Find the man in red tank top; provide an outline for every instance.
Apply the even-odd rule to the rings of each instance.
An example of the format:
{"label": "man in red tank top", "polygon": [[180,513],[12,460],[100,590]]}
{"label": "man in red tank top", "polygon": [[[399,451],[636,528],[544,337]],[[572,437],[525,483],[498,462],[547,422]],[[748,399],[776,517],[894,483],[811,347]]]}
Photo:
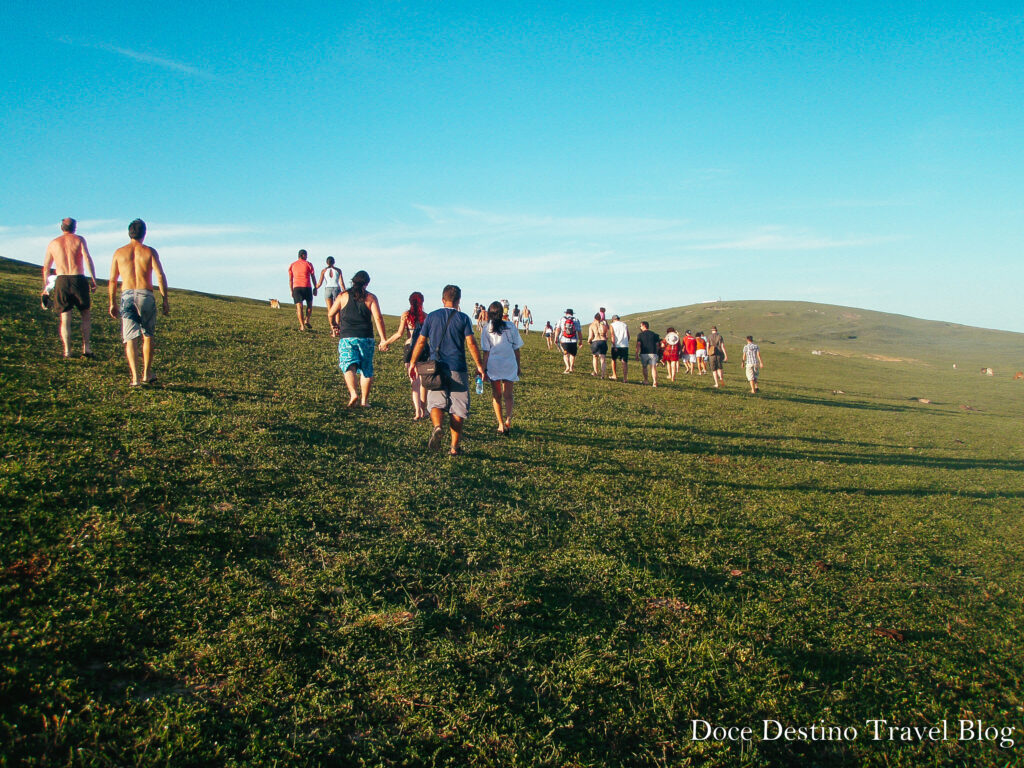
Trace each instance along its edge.
{"label": "man in red tank top", "polygon": [[[300,330],[312,330],[310,322],[314,292],[315,273],[313,267],[307,260],[307,251],[303,249],[298,251],[298,259],[290,264],[288,269],[289,281],[289,286],[295,305]],[[305,302],[305,309],[302,308]]]}

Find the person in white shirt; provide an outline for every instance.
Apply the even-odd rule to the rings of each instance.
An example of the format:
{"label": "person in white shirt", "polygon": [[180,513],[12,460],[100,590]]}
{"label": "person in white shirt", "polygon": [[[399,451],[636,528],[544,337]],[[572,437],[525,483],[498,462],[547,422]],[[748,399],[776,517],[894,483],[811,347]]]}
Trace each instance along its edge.
{"label": "person in white shirt", "polygon": [[760,392],[758,383],[760,370],[764,367],[759,350],[759,346],[754,342],[753,337],[748,335],[746,339],[747,342],[742,351],[742,356],[745,366],[745,372],[752,394]]}
{"label": "person in white shirt", "polygon": [[512,429],[513,395],[513,383],[519,380],[522,374],[520,351],[523,341],[515,324],[503,319],[504,308],[501,302],[495,301],[487,308],[488,324],[482,329],[481,340],[481,347],[483,358],[483,366],[492,388],[492,404],[498,423],[497,431],[499,435],[510,436]]}
{"label": "person in white shirt", "polygon": [[610,326],[612,346],[611,357],[612,374],[609,378],[613,380],[617,379],[617,362],[621,362],[622,368],[622,375],[621,382],[627,382],[628,363],[630,348],[630,343],[628,327],[626,323],[620,320],[619,315],[613,315]]}
{"label": "person in white shirt", "polygon": [[[326,284],[325,299],[329,317],[332,304],[346,288],[341,269],[335,266],[335,258],[327,257],[326,262],[327,266],[321,271],[319,280],[313,290],[318,290]],[[339,337],[336,319],[331,325],[331,337]]]}

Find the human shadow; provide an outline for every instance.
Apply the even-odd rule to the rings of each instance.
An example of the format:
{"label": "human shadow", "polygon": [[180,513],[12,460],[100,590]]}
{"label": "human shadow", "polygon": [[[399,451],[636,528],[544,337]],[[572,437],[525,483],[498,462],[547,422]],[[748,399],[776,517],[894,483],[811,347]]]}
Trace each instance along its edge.
{"label": "human shadow", "polygon": [[[737,439],[746,439],[746,445],[722,444],[704,439],[706,434],[699,430],[693,430],[690,438],[673,438],[653,439],[631,435],[629,431],[619,430],[613,439],[577,434],[571,436],[565,432],[533,427],[529,432],[535,437],[556,444],[575,447],[584,446],[611,451],[643,451],[675,455],[680,454],[730,456],[760,459],[777,459],[795,461],[817,461],[848,465],[891,466],[930,468],[948,470],[988,469],[1019,472],[1024,470],[1024,462],[1008,459],[936,457],[913,453],[887,454],[850,451],[802,451],[777,447],[762,435],[751,433],[744,438],[740,432]],[[684,425],[669,428],[678,431],[688,431]]]}

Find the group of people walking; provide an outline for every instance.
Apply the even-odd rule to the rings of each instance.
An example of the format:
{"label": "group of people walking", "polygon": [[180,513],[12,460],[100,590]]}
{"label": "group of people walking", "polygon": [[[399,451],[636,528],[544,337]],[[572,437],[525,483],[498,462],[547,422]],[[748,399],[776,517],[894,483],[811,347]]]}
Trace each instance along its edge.
{"label": "group of people walking", "polygon": [[[707,336],[702,330],[694,334],[688,329],[681,337],[673,326],[668,326],[664,338],[652,331],[647,321],[641,321],[635,341],[635,351],[631,350],[630,332],[626,323],[617,315],[612,315],[610,323],[606,318],[606,309],[601,307],[588,326],[587,339],[592,357],[592,377],[628,382],[628,364],[632,352],[635,360],[641,364],[642,383],[658,387],[658,366],[665,365],[667,378],[675,383],[681,361],[688,375],[704,375],[710,372],[716,389],[724,385],[723,366],[728,360],[724,339],[715,325]],[[543,331],[549,349],[558,348],[562,355],[564,366],[563,374],[573,374],[582,336],[582,325],[570,307],[554,327],[548,321]],[[760,370],[763,366],[759,348],[748,335],[742,353],[746,378],[753,394],[759,392],[758,382]],[[610,351],[611,374],[607,376],[607,363]]]}
{"label": "group of people walking", "polygon": [[[450,432],[450,455],[460,454],[463,428],[470,412],[470,373],[467,352],[476,371],[476,394],[483,394],[485,382],[490,384],[492,405],[499,435],[513,434],[514,384],[523,376],[519,323],[512,321],[506,300],[474,306],[475,319],[460,311],[461,289],[453,284],[443,288],[440,308],[428,313],[424,308],[425,296],[413,291],[395,333],[388,337],[377,297],[366,290],[370,277],[364,270],[353,275],[351,287],[331,302],[327,317],[338,333],[338,362],[350,394],[348,406],[367,406],[374,375],[373,360],[375,348],[384,352],[401,339],[403,343],[403,361],[410,385],[414,422],[429,418],[432,426],[427,448],[441,450],[446,413]],[[588,327],[587,341],[591,347],[593,376],[605,379],[607,358],[611,356],[611,379],[628,383],[628,364],[632,352],[640,363],[643,383],[658,387],[658,364],[665,364],[670,381],[675,381],[681,361],[689,374],[710,372],[716,388],[724,385],[723,368],[728,359],[724,338],[713,325],[710,334],[685,332],[682,337],[670,326],[664,339],[651,330],[648,321],[641,321],[633,349],[628,325],[616,314],[608,322],[602,307]],[[555,328],[547,322],[544,333],[551,348],[556,343],[562,353],[566,374],[573,373],[583,328],[570,308]],[[752,392],[757,392],[758,373],[763,364],[757,346],[749,336],[742,355]],[[417,366],[432,361],[443,370],[443,386],[427,386]],[[381,340],[375,347],[374,329]],[[479,345],[474,333],[480,329]]]}
{"label": "group of people walking", "polygon": [[[349,393],[348,407],[367,407],[374,379],[374,353],[403,340],[403,362],[410,384],[414,422],[429,418],[432,427],[427,448],[440,451],[447,414],[452,456],[461,453],[462,431],[470,409],[470,370],[466,355],[472,360],[477,395],[488,382],[498,435],[513,434],[514,385],[523,375],[520,327],[527,333],[533,320],[528,306],[510,308],[507,299],[475,305],[473,318],[460,311],[461,289],[455,285],[444,286],[440,308],[427,313],[423,293],[412,292],[394,335],[388,336],[378,298],[368,290],[370,275],[362,269],[354,274],[347,288],[341,270],[330,257],[318,278],[305,250],[288,267],[289,284],[300,330],[310,331],[313,296],[324,286],[330,334],[338,339],[338,364]],[[130,242],[113,253],[108,291],[110,317],[121,320],[123,339],[133,387],[155,383],[152,343],[156,317],[154,273],[165,316],[170,313],[166,276],[157,251],[143,243],[147,225],[138,218],[127,227]],[[71,356],[71,311],[81,312],[82,356],[90,359],[91,294],[97,290],[95,267],[84,238],[76,234],[76,221],[68,217],[61,222],[62,234],[49,244],[44,262],[42,300],[45,308],[51,300],[61,318],[60,329],[64,357]],[[643,321],[635,341],[635,358],[641,363],[643,382],[657,386],[657,366],[663,362],[673,382],[681,360],[689,373],[710,371],[717,387],[723,385],[722,366],[727,359],[724,340],[714,326],[710,335],[685,333],[681,338],[671,326],[662,339]],[[628,326],[615,314],[607,321],[602,307],[588,327],[587,340],[592,352],[592,376],[606,378],[606,360],[611,353],[611,379],[627,382],[631,339]],[[568,374],[573,373],[583,328],[570,308],[556,326],[546,323],[544,333],[549,349],[558,344]],[[757,392],[758,373],[762,365],[759,348],[748,335],[743,357],[752,392]],[[430,383],[417,366],[433,361]],[[142,368],[139,374],[137,340],[141,338]],[[121,296],[114,306],[119,285]]]}
{"label": "group of people walking", "polygon": [[[165,273],[156,250],[144,244],[146,223],[137,218],[128,225],[129,243],[117,249],[113,254],[108,287],[108,313],[112,319],[121,321],[123,343],[131,377],[130,386],[135,387],[157,383],[157,378],[153,372],[153,340],[157,310],[154,294],[154,272],[161,297],[163,314],[168,315],[170,310]],[[64,358],[71,357],[71,328],[73,311],[79,311],[82,342],[82,358],[94,358],[91,345],[91,294],[97,290],[95,265],[84,238],[76,233],[77,221],[67,216],[61,223],[62,234],[48,244],[42,269],[41,303],[45,309],[52,305],[60,317],[60,334]],[[141,377],[138,364],[139,352],[137,342],[141,338]]]}
{"label": "group of people walking", "polygon": [[[346,290],[342,272],[335,264],[335,257],[327,257],[325,267],[320,273],[319,279],[316,278],[315,270],[308,260],[308,252],[302,248],[298,253],[297,259],[289,265],[288,271],[289,281],[289,288],[295,308],[300,331],[312,331],[311,317],[314,297],[321,287],[325,287],[325,298],[328,314],[338,297]],[[329,314],[329,319],[332,337],[339,338],[339,331],[336,319],[332,320]]]}
{"label": "group of people walking", "polygon": [[[510,310],[510,300],[502,299],[498,302],[502,308],[502,319],[513,324],[517,330],[521,328],[527,335],[533,323],[532,311],[525,304],[521,310],[517,303]],[[478,329],[482,329],[491,321],[489,315],[489,307],[479,303],[475,303],[473,316],[475,325]]]}
{"label": "group of people walking", "polygon": [[[520,348],[524,345],[516,323],[509,318],[507,306],[498,300],[486,307],[486,322],[482,323],[480,345],[476,340],[474,324],[482,322],[460,311],[461,288],[448,284],[441,294],[441,307],[429,313],[424,310],[425,296],[419,291],[410,294],[407,309],[401,314],[396,331],[388,336],[378,298],[367,289],[371,277],[363,269],[355,273],[347,290],[339,269],[337,273],[339,294],[328,297],[327,317],[334,336],[338,337],[338,363],[349,393],[348,407],[368,407],[374,378],[374,350],[385,352],[400,339],[403,343],[403,362],[410,384],[414,422],[429,418],[432,426],[427,448],[437,452],[442,446],[446,415],[450,434],[450,455],[460,454],[463,427],[470,410],[470,378],[467,351],[475,369],[477,394],[482,394],[484,383],[489,382],[498,435],[508,436],[513,432],[513,385],[522,375]],[[310,330],[309,311],[315,290],[332,275],[322,273],[320,282],[314,285],[315,270],[309,265],[307,252],[300,250],[298,259],[289,266],[289,278],[301,330]],[[417,365],[432,360],[440,372],[436,386],[428,386]],[[329,262],[328,269],[338,269]]]}

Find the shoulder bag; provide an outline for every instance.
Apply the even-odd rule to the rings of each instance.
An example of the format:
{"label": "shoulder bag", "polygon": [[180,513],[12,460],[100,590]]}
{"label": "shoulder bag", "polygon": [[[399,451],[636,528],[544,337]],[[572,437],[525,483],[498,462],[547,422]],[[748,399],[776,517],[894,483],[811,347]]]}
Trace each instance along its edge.
{"label": "shoulder bag", "polygon": [[430,391],[437,391],[447,389],[450,378],[450,371],[448,365],[437,358],[451,320],[458,310],[454,309],[449,314],[434,351],[426,361],[416,363],[416,372],[420,379],[421,386]]}

